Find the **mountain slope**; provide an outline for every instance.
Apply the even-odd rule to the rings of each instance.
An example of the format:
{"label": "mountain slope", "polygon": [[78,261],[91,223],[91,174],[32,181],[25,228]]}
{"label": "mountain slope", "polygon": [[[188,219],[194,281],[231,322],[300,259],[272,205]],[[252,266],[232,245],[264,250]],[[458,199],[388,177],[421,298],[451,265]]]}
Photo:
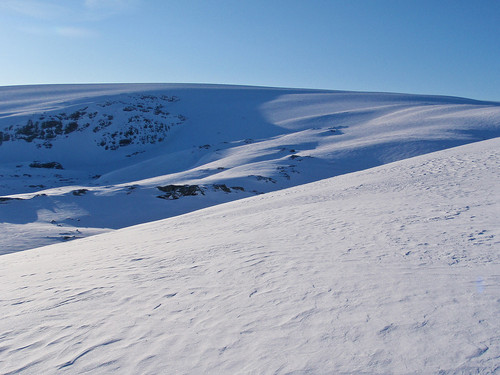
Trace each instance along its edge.
{"label": "mountain slope", "polygon": [[500,138],[404,160],[363,171],[221,205],[185,215],[67,243],[0,256],[1,334],[0,373],[110,372],[155,374],[160,373],[444,373],[497,373],[500,356],[499,287]]}
{"label": "mountain slope", "polygon": [[394,94],[345,92],[210,85],[136,85],[114,84],[110,85],[55,85],[0,88],[0,229],[4,235],[0,239],[0,254],[26,249],[169,217],[225,202],[315,181],[463,144],[500,136],[500,104],[459,98]]}

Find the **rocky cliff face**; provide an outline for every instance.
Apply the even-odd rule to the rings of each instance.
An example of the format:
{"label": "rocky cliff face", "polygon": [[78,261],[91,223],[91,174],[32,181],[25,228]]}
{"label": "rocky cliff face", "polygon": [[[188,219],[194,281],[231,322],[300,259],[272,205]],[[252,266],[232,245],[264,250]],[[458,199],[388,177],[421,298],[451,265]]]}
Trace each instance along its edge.
{"label": "rocky cliff face", "polygon": [[176,96],[158,95],[132,95],[116,101],[107,100],[101,103],[75,108],[71,113],[49,111],[14,120],[13,123],[0,130],[0,143],[20,141],[31,142],[38,148],[52,148],[53,144],[60,139],[69,137],[78,132],[86,132],[93,133],[92,137],[96,145],[107,150],[113,150],[133,144],[154,144],[164,141],[172,128],[183,124],[186,120],[186,116],[175,112],[175,104],[180,99]]}

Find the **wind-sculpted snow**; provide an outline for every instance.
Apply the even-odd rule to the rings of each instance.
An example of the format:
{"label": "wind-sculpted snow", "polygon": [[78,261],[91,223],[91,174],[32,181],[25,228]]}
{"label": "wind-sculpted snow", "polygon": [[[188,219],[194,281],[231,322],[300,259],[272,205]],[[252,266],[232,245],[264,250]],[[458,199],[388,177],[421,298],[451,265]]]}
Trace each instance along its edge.
{"label": "wind-sculpted snow", "polygon": [[[447,97],[207,85],[141,84],[111,84],[107,85],[64,85],[0,87],[0,231],[0,254],[8,253],[178,215],[209,206],[336,176],[443,149],[500,136],[500,104]],[[175,194],[167,197],[160,187],[171,186],[189,186],[205,194]]]}
{"label": "wind-sculpted snow", "polygon": [[500,139],[494,139],[401,161],[363,171],[204,209],[193,213],[78,240],[0,257],[0,373],[50,374],[55,373],[228,374],[241,373],[264,374],[411,374],[415,373],[464,374],[494,374],[500,370],[500,322],[498,318],[500,295],[499,213],[500,209]]}

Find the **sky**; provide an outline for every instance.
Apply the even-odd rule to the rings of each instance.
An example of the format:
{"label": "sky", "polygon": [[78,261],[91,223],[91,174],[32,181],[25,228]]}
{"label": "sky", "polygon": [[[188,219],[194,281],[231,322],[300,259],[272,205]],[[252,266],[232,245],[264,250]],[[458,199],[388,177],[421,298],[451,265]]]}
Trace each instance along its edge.
{"label": "sky", "polygon": [[478,99],[500,101],[500,0],[490,0],[262,0],[0,0],[0,86],[13,85],[63,83],[143,82],[182,83],[213,83],[342,90],[395,92],[460,96]]}

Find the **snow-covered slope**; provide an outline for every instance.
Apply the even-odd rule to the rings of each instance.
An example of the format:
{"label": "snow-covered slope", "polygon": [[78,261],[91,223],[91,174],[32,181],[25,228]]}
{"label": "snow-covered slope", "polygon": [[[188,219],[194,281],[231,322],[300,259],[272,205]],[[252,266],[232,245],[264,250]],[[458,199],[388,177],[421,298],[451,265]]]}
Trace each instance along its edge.
{"label": "snow-covered slope", "polygon": [[211,85],[115,84],[111,85],[62,85],[6,87],[0,88],[0,220],[0,254],[26,249],[173,216],[221,203],[319,180],[454,146],[500,136],[500,104],[458,98],[374,93],[362,93]]}
{"label": "snow-covered slope", "polygon": [[500,142],[498,138],[409,159],[363,171],[204,209],[193,213],[78,240],[0,257],[0,373],[131,373],[152,374],[237,373],[260,374],[392,373],[491,374],[500,371],[500,263],[499,242]]}

